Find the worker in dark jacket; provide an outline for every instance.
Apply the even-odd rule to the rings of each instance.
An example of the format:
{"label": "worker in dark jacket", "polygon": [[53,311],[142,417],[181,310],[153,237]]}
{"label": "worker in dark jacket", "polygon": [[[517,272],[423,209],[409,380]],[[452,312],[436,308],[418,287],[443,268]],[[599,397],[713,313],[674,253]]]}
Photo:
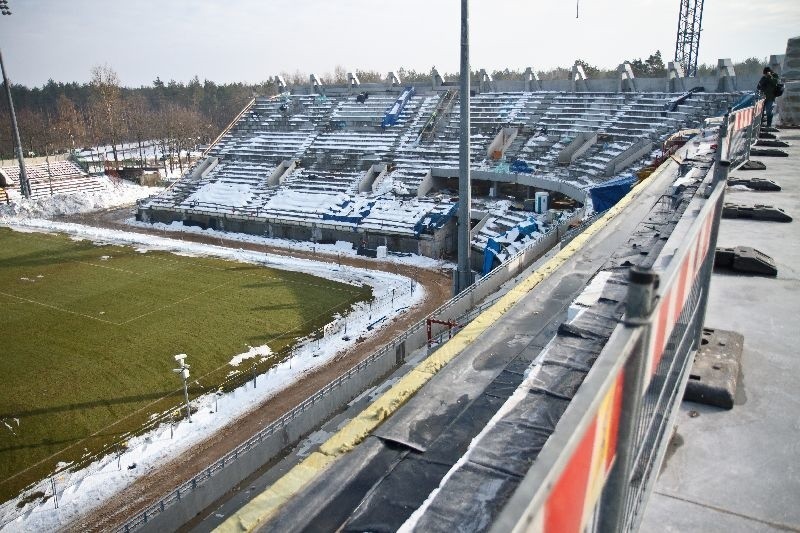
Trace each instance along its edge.
{"label": "worker in dark jacket", "polygon": [[776,91],[779,83],[779,78],[777,74],[773,72],[770,67],[765,67],[763,70],[763,75],[759,81],[757,87],[758,90],[764,94],[765,100],[765,110],[767,121],[767,127],[772,127],[773,111],[776,95]]}

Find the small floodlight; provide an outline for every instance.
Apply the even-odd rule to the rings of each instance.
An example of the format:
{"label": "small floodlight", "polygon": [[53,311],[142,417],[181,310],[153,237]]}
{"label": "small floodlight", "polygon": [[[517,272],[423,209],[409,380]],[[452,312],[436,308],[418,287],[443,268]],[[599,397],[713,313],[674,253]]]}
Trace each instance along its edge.
{"label": "small floodlight", "polygon": [[179,368],[173,369],[172,371],[181,375],[183,382],[187,416],[190,423],[191,421],[191,411],[188,393],[188,382],[190,365],[183,363],[187,356],[186,354],[177,354],[173,356],[175,360],[179,365]]}

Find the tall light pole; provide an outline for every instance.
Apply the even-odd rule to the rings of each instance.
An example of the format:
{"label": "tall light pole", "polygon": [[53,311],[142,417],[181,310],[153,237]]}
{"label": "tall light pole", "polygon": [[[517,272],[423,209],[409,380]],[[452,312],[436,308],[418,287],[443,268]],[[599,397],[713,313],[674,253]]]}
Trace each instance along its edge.
{"label": "tall light pole", "polygon": [[187,418],[191,424],[191,411],[189,401],[188,391],[189,365],[184,363],[184,361],[187,356],[186,354],[178,354],[173,357],[180,367],[172,370],[174,372],[180,374],[183,380]]}
{"label": "tall light pole", "polygon": [[[20,170],[20,192],[24,197],[29,198],[31,194],[30,185],[28,181],[16,117],[11,94],[10,83],[7,77],[2,57],[2,53],[0,51],[0,69],[2,72],[11,120],[16,154],[18,159]],[[13,13],[9,10],[8,0],[0,0],[0,13],[5,16],[9,16]]]}
{"label": "tall light pole", "polygon": [[468,0],[461,0],[460,91],[460,132],[459,155],[459,198],[458,221],[458,237],[457,241],[458,249],[457,284],[456,293],[460,293],[472,284],[472,274],[470,256],[470,225],[471,203],[470,155],[470,78],[469,43]]}

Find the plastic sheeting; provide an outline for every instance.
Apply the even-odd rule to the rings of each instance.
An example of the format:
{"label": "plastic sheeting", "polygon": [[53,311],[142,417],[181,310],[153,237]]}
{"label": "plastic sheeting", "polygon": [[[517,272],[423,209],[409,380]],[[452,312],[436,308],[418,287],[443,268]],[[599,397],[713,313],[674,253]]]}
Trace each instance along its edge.
{"label": "plastic sheeting", "polygon": [[602,212],[612,207],[631,190],[632,186],[636,183],[637,178],[632,175],[619,177],[609,181],[598,187],[594,187],[589,191],[593,206],[596,212]]}
{"label": "plastic sheeting", "polygon": [[493,269],[496,256],[501,249],[500,244],[492,238],[489,238],[483,252],[484,260],[482,270],[482,275],[486,275]]}
{"label": "plastic sheeting", "polygon": [[620,300],[621,275],[617,273],[615,283],[607,283],[602,296],[595,305],[585,311],[574,321],[561,327],[558,334],[518,390],[504,408],[504,412],[470,449],[464,463],[450,473],[442,489],[434,497],[416,524],[415,531],[449,532],[456,531],[486,531],[539,454],[606,342],[623,311],[624,304]]}

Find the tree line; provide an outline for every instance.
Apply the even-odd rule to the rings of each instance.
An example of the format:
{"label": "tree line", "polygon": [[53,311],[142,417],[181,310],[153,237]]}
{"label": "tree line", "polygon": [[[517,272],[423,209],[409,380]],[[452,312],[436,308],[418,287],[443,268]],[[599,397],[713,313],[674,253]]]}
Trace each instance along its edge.
{"label": "tree line", "polygon": [[[93,67],[89,83],[49,81],[41,87],[11,86],[23,149],[26,154],[44,155],[91,147],[110,146],[114,161],[119,165],[120,157],[115,148],[119,143],[136,143],[141,148],[146,141],[159,143],[162,153],[178,153],[212,141],[238,113],[254,95],[276,95],[277,87],[273,79],[257,84],[232,83],[217,84],[209,80],[200,81],[197,75],[187,83],[157,79],[151,85],[136,88],[122,87],[116,72],[107,65]],[[663,77],[667,72],[660,50],[646,57],[629,60],[635,75],[639,77]],[[9,113],[5,97],[0,99],[0,157],[8,159],[14,156]],[[767,60],[753,57],[733,64],[738,74],[760,73]],[[430,80],[430,72],[401,68],[396,71],[402,82],[426,82]],[[616,69],[603,69],[578,59],[589,78],[608,78],[616,76]],[[321,76],[324,84],[347,84],[347,69],[337,65],[334,70]],[[569,78],[570,68],[558,67],[537,73],[542,80]],[[373,70],[355,70],[362,83],[382,82],[387,74]],[[280,73],[289,85],[307,85],[310,75],[299,70],[292,73]],[[525,71],[505,69],[489,72],[495,80],[521,79]],[[717,65],[698,65],[698,76],[713,75]],[[441,73],[445,79],[453,80],[459,77],[457,73]],[[477,79],[477,70],[472,75]]]}
{"label": "tree line", "polygon": [[[26,154],[49,155],[87,148],[110,146],[113,159],[120,165],[120,157],[115,148],[119,143],[142,143],[154,141],[160,145],[163,153],[177,153],[211,141],[247,103],[256,94],[275,94],[275,83],[247,84],[241,83],[219,84],[206,80],[202,82],[196,77],[184,84],[173,80],[166,83],[158,78],[151,85],[136,88],[122,87],[116,72],[106,64],[92,69],[90,81],[86,83],[49,81],[41,87],[30,88],[12,83],[11,88],[23,149]],[[0,155],[5,160],[14,156],[7,101],[1,98],[0,109]]]}

